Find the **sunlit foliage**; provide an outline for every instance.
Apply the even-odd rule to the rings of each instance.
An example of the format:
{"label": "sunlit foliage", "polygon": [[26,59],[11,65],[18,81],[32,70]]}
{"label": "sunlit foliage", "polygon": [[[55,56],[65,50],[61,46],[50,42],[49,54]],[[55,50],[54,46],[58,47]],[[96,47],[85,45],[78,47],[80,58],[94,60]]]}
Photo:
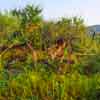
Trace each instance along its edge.
{"label": "sunlit foliage", "polygon": [[42,16],[42,9],[38,6],[31,5],[27,5],[27,6],[21,9],[15,9],[8,12],[0,13],[0,100],[100,100],[100,46],[99,35],[95,35],[94,37],[88,33],[87,27],[84,23],[84,20],[80,17],[62,18],[57,21],[45,21]]}

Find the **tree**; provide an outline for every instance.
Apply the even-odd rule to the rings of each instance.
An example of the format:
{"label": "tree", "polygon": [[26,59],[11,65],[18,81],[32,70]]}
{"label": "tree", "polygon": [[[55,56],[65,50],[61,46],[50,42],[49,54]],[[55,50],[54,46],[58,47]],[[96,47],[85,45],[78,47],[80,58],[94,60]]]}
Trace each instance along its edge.
{"label": "tree", "polygon": [[[35,24],[36,25],[40,23],[42,19],[41,15],[40,15],[42,11],[41,7],[40,9],[39,6],[29,5],[28,4],[25,8],[17,10],[18,9],[15,9],[11,11],[12,15],[18,17],[19,21],[20,19],[20,25],[22,29],[23,27],[24,31],[28,24],[29,25],[31,26],[32,24]],[[34,27],[32,28],[36,27],[33,25]]]}
{"label": "tree", "polygon": [[31,41],[33,46],[35,47],[33,48],[40,48],[41,46],[41,31],[42,23],[41,25],[42,20],[42,16],[41,15],[42,9],[38,6],[31,5],[27,5],[25,8],[17,10],[17,9],[12,10],[11,13],[11,14],[19,19],[21,31],[23,35],[26,39],[27,41]]}

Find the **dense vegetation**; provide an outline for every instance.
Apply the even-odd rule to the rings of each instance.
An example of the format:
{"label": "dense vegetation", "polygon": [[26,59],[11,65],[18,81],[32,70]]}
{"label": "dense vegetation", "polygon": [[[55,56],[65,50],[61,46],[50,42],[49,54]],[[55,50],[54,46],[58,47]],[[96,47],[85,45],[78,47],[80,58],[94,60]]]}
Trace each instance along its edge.
{"label": "dense vegetation", "polygon": [[96,34],[90,35],[84,22],[80,17],[62,18],[57,21],[45,21],[41,15],[42,10],[40,7],[32,5],[28,5],[22,9],[14,9],[8,12],[0,12],[0,100],[100,100],[100,40],[99,36],[94,36]]}

